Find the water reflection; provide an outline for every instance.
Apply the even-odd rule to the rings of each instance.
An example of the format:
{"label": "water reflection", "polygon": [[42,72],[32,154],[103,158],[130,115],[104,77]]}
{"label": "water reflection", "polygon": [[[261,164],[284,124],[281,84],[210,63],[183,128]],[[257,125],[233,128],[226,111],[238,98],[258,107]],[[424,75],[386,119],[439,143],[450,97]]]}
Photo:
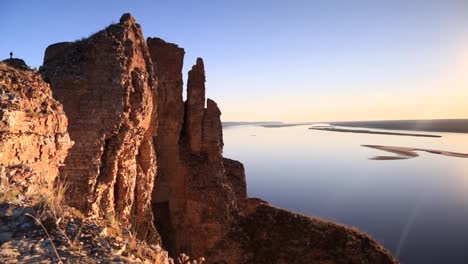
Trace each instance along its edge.
{"label": "water reflection", "polygon": [[255,126],[234,126],[224,130],[225,149],[224,153],[226,157],[242,160],[246,168],[249,195],[262,198],[277,206],[300,212],[304,214],[318,216],[356,227],[371,235],[395,253],[399,253],[400,260],[404,263],[465,263],[468,257],[468,160],[421,152],[419,157],[415,159],[384,161],[372,161],[367,158],[380,155],[380,150],[360,147],[364,145],[383,145],[442,150],[464,153],[468,153],[468,134],[439,133],[443,138],[422,138],[386,135],[335,133],[327,131],[311,130],[306,126],[275,128],[267,128]]}

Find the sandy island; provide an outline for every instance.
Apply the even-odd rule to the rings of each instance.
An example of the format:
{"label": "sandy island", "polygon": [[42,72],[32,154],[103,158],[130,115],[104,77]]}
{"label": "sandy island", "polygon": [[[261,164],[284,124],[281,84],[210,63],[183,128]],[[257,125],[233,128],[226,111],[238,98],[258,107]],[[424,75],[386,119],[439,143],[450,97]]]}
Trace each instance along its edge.
{"label": "sandy island", "polygon": [[392,120],[370,121],[357,121],[335,122],[330,122],[330,126],[331,125],[350,127],[360,127],[378,129],[401,130],[425,131],[434,132],[468,133],[468,119],[435,119],[431,120]]}
{"label": "sandy island", "polygon": [[420,137],[432,137],[439,138],[443,136],[438,135],[426,134],[406,133],[391,132],[377,131],[370,130],[356,129],[351,129],[339,128],[329,127],[323,128],[311,127],[308,129],[315,130],[330,131],[335,132],[356,133],[374,134],[385,135],[409,136]]}
{"label": "sandy island", "polygon": [[425,149],[416,148],[400,147],[391,146],[369,145],[363,145],[361,146],[371,148],[393,153],[398,155],[396,156],[377,156],[369,159],[374,160],[397,160],[414,158],[419,156],[418,151],[428,152],[428,153],[441,155],[453,157],[464,158],[468,158],[468,154],[437,150]]}
{"label": "sandy island", "polygon": [[261,124],[259,125],[265,128],[277,128],[288,127],[303,126],[307,125],[311,125],[314,123],[282,123],[278,124]]}

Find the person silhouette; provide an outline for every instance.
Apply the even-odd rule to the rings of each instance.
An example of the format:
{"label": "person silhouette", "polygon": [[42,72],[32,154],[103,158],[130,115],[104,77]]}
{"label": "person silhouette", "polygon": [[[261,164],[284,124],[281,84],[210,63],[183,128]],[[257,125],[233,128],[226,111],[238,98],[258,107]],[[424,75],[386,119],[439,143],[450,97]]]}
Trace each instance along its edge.
{"label": "person silhouette", "polygon": [[10,59],[14,58],[13,57],[13,52],[10,52]]}

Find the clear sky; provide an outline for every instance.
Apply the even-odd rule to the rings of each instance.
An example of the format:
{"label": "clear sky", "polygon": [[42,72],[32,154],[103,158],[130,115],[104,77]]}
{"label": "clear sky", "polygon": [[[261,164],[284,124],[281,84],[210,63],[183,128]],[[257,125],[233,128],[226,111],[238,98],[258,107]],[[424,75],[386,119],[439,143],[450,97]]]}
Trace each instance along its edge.
{"label": "clear sky", "polygon": [[210,0],[185,1],[169,0],[164,1],[150,0],[131,1],[119,0],[68,1],[60,0],[3,0],[0,4],[2,9],[0,33],[0,55],[6,58],[11,50],[35,68],[41,65],[45,48],[55,42],[76,40],[88,36],[112,23],[118,21],[122,13],[131,12],[142,26],[146,37],[160,37],[186,49],[184,76],[197,57],[204,57],[207,76],[207,95],[218,102],[223,113],[222,121],[318,121],[396,119],[468,118],[468,0],[344,0],[340,1],[284,0],[238,0],[234,1]]}

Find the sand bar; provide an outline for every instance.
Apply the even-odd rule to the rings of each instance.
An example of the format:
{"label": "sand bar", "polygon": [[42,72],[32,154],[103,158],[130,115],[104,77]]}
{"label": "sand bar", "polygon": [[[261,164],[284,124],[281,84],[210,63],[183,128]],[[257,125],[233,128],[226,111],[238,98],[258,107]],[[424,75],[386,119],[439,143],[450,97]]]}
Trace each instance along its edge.
{"label": "sand bar", "polygon": [[396,156],[376,156],[369,159],[374,160],[397,160],[414,158],[419,156],[417,151],[453,157],[464,158],[468,158],[468,154],[464,153],[460,153],[447,151],[427,149],[416,148],[402,147],[389,146],[371,145],[363,145],[361,146],[371,148],[393,153],[398,155]]}
{"label": "sand bar", "polygon": [[408,136],[419,137],[430,137],[439,138],[443,136],[430,134],[403,133],[395,132],[375,131],[371,130],[355,129],[335,128],[336,127],[323,128],[311,127],[308,129],[315,130],[330,131],[334,132],[355,133],[371,134],[386,135]]}

